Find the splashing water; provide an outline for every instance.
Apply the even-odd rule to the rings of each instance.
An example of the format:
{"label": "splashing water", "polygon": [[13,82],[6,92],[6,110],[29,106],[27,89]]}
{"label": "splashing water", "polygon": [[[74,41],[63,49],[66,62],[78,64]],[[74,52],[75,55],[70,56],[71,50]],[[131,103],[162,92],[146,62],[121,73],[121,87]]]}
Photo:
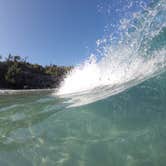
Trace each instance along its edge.
{"label": "splashing water", "polygon": [[[165,70],[166,62],[166,4],[165,0],[160,0],[148,7],[143,5],[144,10],[133,14],[133,18],[129,18],[121,19],[118,31],[118,36],[112,34],[110,39],[97,40],[99,53],[93,55],[82,64],[75,67],[67,76],[55,96],[51,95],[52,91],[34,90],[30,92],[24,91],[1,91],[6,95],[0,95],[0,165],[25,166],[33,165],[64,166],[127,166],[150,165],[165,166],[166,160],[166,98],[166,74]],[[105,100],[95,102],[95,101],[103,99]],[[118,0],[121,2],[125,0]],[[111,95],[118,94],[115,96]]]}
{"label": "splashing water", "polygon": [[[111,38],[97,41],[98,48],[96,49],[100,50],[100,55],[98,59],[96,55],[91,55],[89,59],[84,62],[84,63],[77,66],[69,73],[62,83],[60,88],[57,93],[57,94],[61,96],[77,94],[85,94],[82,92],[90,93],[94,92],[91,90],[98,88],[101,93],[101,87],[108,86],[111,90],[109,95],[103,94],[103,97],[112,95],[112,92],[116,90],[120,87],[124,87],[124,90],[149,78],[165,70],[166,60],[166,2],[163,0],[161,0],[156,3],[151,4],[150,7],[143,7],[143,12],[134,12],[131,19],[124,18],[120,20],[120,24],[118,30],[119,35],[110,34]],[[99,97],[94,96],[95,100],[83,102],[84,103],[88,103],[97,100],[95,99]],[[163,37],[161,41],[158,46],[158,38],[160,38]],[[122,92],[123,88],[120,88]],[[80,97],[79,100],[83,100]],[[76,101],[78,102],[78,97]]]}

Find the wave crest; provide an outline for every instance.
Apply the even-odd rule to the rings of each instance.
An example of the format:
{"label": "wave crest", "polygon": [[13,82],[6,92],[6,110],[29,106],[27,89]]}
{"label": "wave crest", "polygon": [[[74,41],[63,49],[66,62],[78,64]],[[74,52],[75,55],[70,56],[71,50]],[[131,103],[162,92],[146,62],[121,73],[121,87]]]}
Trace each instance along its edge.
{"label": "wave crest", "polygon": [[[165,70],[166,62],[166,46],[162,43],[166,43],[166,38],[163,37],[155,40],[164,30],[166,26],[166,2],[162,0],[155,4],[152,4],[148,7],[144,8],[144,11],[138,13],[133,13],[133,17],[129,19],[120,19],[119,36],[115,38],[104,39],[104,45],[102,41],[97,41],[98,45],[98,49],[100,49],[100,57],[96,58],[97,56],[93,55],[87,60],[82,64],[75,67],[67,76],[62,83],[56,95],[62,96],[69,95],[73,97],[73,93],[78,97],[73,100],[78,101],[84,100],[85,101],[80,103],[89,103],[96,100],[112,95],[116,91],[121,91],[141,82]],[[102,87],[109,87],[109,94],[106,95],[105,90],[102,91]],[[91,93],[94,95],[92,100],[87,99],[89,93]],[[98,93],[93,93],[93,89],[97,89],[96,88],[101,90],[96,92]],[[84,99],[79,97],[77,96],[84,96]],[[109,35],[114,37],[114,34]],[[86,94],[86,97],[81,94]],[[124,20],[125,20],[125,27],[124,24]]]}

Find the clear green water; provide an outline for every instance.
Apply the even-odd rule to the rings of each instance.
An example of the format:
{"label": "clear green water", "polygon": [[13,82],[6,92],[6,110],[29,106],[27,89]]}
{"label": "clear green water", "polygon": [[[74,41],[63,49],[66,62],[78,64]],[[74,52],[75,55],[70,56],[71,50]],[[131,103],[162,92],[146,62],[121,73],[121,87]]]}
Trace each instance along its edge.
{"label": "clear green water", "polygon": [[58,99],[52,96],[48,93],[17,95],[0,96],[0,165],[5,166],[62,166],[166,166],[166,74],[162,74],[122,93],[88,105],[72,108],[66,108],[62,99]]}
{"label": "clear green water", "polygon": [[[109,97],[113,89],[102,88],[100,85],[96,92],[95,90],[89,93],[79,94],[72,98],[74,103],[67,103],[68,99],[58,98],[47,92],[33,93],[18,95],[8,95],[4,96],[0,95],[0,166],[166,166],[166,73],[161,74],[154,78],[148,80],[143,83],[131,88],[128,88],[136,84],[141,80],[146,80],[159,71],[164,71],[166,66],[165,52],[166,40],[166,30],[165,26],[166,18],[166,5],[165,0],[158,0],[154,6],[143,14],[139,16],[137,20],[134,19],[132,23],[136,29],[132,30],[130,26],[126,31],[128,36],[124,38],[125,49],[128,46],[132,51],[127,52],[117,46],[117,55],[114,60],[108,58],[104,59],[104,63],[88,64],[88,71],[86,66],[72,77],[71,82],[70,79],[66,89],[73,90],[72,88],[81,89],[94,83],[101,85],[102,77],[104,77],[104,81],[108,81],[108,78],[114,76],[110,81],[115,81],[113,85],[114,91],[114,95],[117,91],[121,93]],[[102,69],[99,76],[96,71],[91,74],[91,65],[93,72],[95,68]],[[137,64],[137,56],[147,57]],[[80,104],[78,103],[93,103],[76,107],[67,107]],[[155,58],[155,63],[153,63],[151,56]],[[129,31],[133,31],[129,36]],[[127,53],[129,54],[124,58]],[[93,82],[93,76],[95,81]],[[121,92],[121,90],[127,89]],[[103,100],[97,101],[99,99]]]}

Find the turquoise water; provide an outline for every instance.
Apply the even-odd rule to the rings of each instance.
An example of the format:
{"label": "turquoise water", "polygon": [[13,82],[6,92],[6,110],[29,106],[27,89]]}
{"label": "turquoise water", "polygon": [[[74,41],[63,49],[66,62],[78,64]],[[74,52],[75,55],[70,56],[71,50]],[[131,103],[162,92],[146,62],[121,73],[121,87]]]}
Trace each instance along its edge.
{"label": "turquoise water", "polygon": [[108,98],[88,105],[71,108],[66,108],[66,104],[63,104],[63,99],[54,98],[51,94],[46,92],[38,94],[0,96],[0,165],[6,166],[8,165],[17,166],[21,165],[28,166],[32,165],[82,166],[139,166],[165,166],[166,162],[166,95],[166,72],[156,77],[114,96]]}
{"label": "turquoise water", "polygon": [[133,18],[126,19],[122,19],[118,31],[118,39],[108,41],[103,47],[102,40],[97,42],[102,44],[102,55],[98,60],[94,55],[82,64],[75,67],[66,77],[60,88],[56,92],[48,90],[43,91],[19,92],[9,91],[5,96],[5,92],[0,91],[0,166],[104,166],[166,166],[166,0],[158,0],[149,7],[143,7],[144,11],[133,13]]}

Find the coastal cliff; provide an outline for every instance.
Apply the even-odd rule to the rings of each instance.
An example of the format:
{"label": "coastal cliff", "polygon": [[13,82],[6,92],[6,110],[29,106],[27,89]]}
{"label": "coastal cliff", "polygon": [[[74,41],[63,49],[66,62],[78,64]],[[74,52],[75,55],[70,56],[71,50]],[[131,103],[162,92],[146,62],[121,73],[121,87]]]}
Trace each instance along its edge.
{"label": "coastal cliff", "polygon": [[64,77],[72,68],[71,66],[67,67],[63,66],[52,65],[46,66],[42,66],[38,64],[32,64],[26,61],[26,58],[22,58],[19,56],[15,56],[9,55],[4,61],[0,60],[0,89],[36,89],[53,88],[57,88]]}

